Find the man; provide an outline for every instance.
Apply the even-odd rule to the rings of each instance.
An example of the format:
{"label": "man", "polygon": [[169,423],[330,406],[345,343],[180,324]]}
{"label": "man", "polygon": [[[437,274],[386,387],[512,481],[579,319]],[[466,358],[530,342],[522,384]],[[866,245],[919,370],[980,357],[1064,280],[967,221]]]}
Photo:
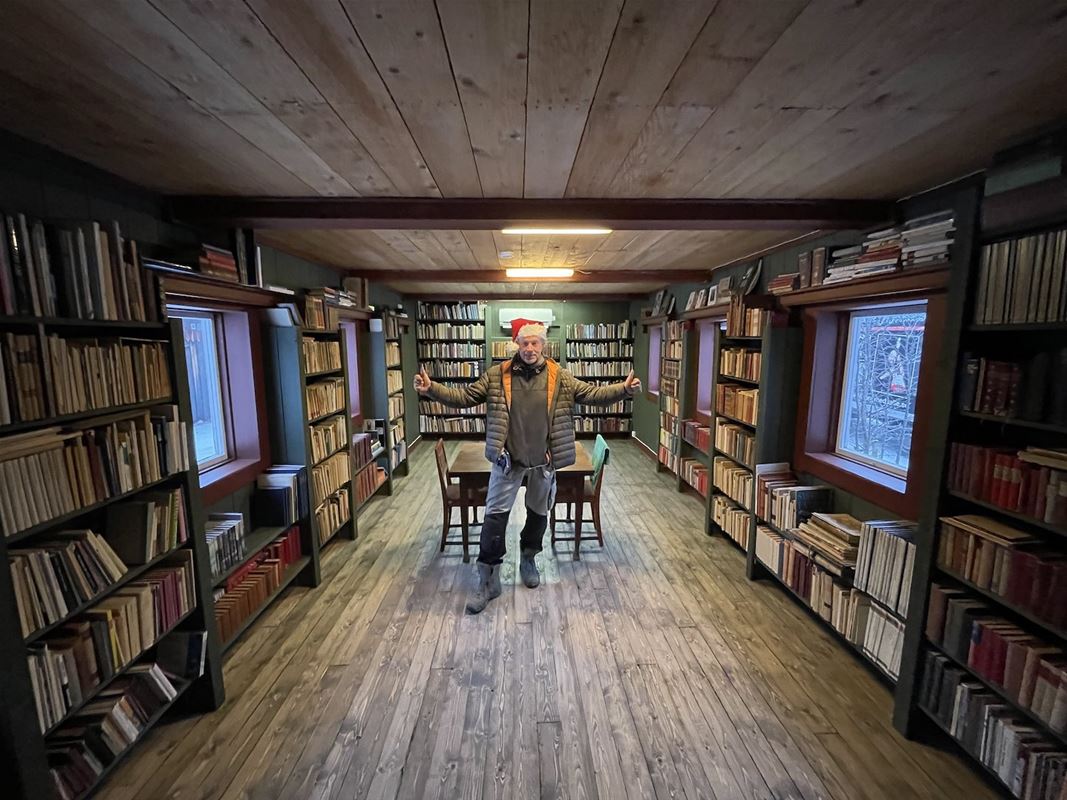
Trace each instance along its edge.
{"label": "man", "polygon": [[611,404],[638,392],[641,386],[632,369],[624,382],[601,387],[585,383],[544,355],[547,333],[543,323],[517,319],[513,324],[513,336],[519,349],[512,359],[492,367],[476,381],[464,388],[449,388],[433,382],[422,367],[414,379],[414,388],[422,395],[452,407],[469,407],[488,402],[485,455],[492,464],[478,559],[479,587],[467,606],[468,613],[479,614],[491,600],[501,594],[500,569],[506,550],[505,537],[508,518],[521,484],[526,480],[526,520],[520,535],[520,575],[527,588],[537,588],[540,579],[534,556],[542,550],[542,539],[555,497],[557,470],[575,463],[574,404]]}

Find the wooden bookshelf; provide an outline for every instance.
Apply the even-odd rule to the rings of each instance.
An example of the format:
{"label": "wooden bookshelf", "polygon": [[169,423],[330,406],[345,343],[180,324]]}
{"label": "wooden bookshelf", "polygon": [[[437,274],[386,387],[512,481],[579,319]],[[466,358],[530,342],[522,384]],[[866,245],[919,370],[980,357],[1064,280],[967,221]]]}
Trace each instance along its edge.
{"label": "wooden bookshelf", "polygon": [[[440,374],[430,374],[431,379],[443,384],[470,383],[480,377],[492,362],[488,333],[486,301],[456,303],[419,301],[417,308],[417,350],[419,363],[478,362],[480,371],[477,375],[452,377]],[[485,413],[471,413],[465,409],[427,410],[420,396],[418,412],[420,434],[437,437],[443,434],[462,435],[484,435]],[[457,425],[467,424],[465,420],[481,420],[481,431],[468,432],[444,429],[450,419],[458,420]],[[462,348],[462,354],[445,354],[447,350],[436,345],[449,343]],[[481,338],[472,335],[480,331]],[[428,355],[440,351],[441,355]]]}
{"label": "wooden bookshelf", "polygon": [[[143,565],[130,565],[124,574],[87,601],[70,608],[62,618],[23,637],[11,570],[0,570],[0,669],[5,679],[5,702],[0,710],[0,748],[9,755],[9,776],[19,797],[49,798],[56,796],[46,754],[50,736],[71,719],[131,666],[152,661],[156,645],[174,631],[203,634],[206,638],[205,672],[190,682],[175,682],[179,695],[151,716],[134,742],[101,772],[89,793],[96,790],[116,766],[170,709],[179,708],[189,711],[217,710],[224,700],[220,644],[215,630],[210,565],[207,549],[192,426],[186,422],[184,434],[189,460],[188,467],[92,504],[0,538],[0,558],[7,562],[12,551],[32,546],[50,534],[75,527],[105,533],[104,514],[106,507],[160,489],[181,489],[188,539]],[[192,607],[171,622],[156,640],[89,691],[43,734],[38,718],[28,663],[29,648],[46,643],[59,626],[75,618],[154,569],[164,566],[178,551],[190,552],[195,588]],[[9,317],[0,320],[0,332],[14,331],[35,336],[40,346],[49,331],[76,336],[109,338],[131,334],[163,343],[172,395],[154,401],[100,409],[73,415],[51,415],[6,426],[0,436],[72,424],[89,427],[95,419],[105,420],[117,412],[133,414],[155,406],[177,405],[179,420],[192,419],[181,323],[95,321],[80,319]]]}
{"label": "wooden bookshelf", "polygon": [[684,323],[677,320],[667,320],[661,323],[659,412],[660,416],[657,471],[667,471],[677,478],[681,444],[680,428],[683,372],[680,364],[684,354]]}
{"label": "wooden bookshelf", "polygon": [[[564,347],[567,368],[581,379],[586,364],[621,362],[629,364],[626,373],[633,368],[634,322],[627,320],[619,323],[604,323],[595,327],[580,323],[567,325],[565,330]],[[586,406],[582,412],[576,408],[574,414],[575,433],[579,436],[629,436],[632,431],[632,399],[623,401],[626,411],[603,411],[597,406]],[[621,336],[615,337],[606,336],[588,337],[582,336],[583,329],[598,333],[618,332]],[[587,430],[582,428],[578,418],[591,420],[593,429]],[[580,355],[583,345],[592,349],[597,355]],[[619,355],[607,354],[614,345],[621,351]]]}

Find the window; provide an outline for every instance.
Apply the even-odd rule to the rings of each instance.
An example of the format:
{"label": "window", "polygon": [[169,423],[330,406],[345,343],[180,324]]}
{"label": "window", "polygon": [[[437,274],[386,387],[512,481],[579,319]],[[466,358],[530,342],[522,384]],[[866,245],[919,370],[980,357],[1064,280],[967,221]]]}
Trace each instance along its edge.
{"label": "window", "polygon": [[349,379],[349,412],[352,420],[361,420],[361,398],[360,394],[358,344],[359,330],[357,326],[361,324],[355,320],[343,320],[339,325],[344,335],[347,358],[347,367]]}
{"label": "window", "polygon": [[850,314],[838,422],[836,449],[838,454],[903,477],[907,475],[910,457],[926,318],[925,304],[921,305],[858,311]]}
{"label": "window", "polygon": [[927,460],[921,454],[930,441],[931,409],[938,385],[937,346],[924,347],[927,327],[934,332],[944,327],[945,296],[937,291],[905,300],[871,298],[838,305],[803,309],[804,345],[800,374],[801,382],[793,459],[795,468],[904,518],[917,519]]}
{"label": "window", "polygon": [[223,379],[223,367],[225,360],[221,330],[221,315],[211,312],[186,309],[177,309],[171,314],[181,320],[184,337],[197,466],[201,471],[229,461],[232,454],[232,438],[227,411],[229,404],[225,395],[227,382]]}
{"label": "window", "polygon": [[695,407],[697,412],[710,418],[712,414],[712,389],[714,381],[714,369],[716,361],[716,330],[723,324],[717,320],[706,320],[698,320],[697,327],[697,381],[695,389]]}
{"label": "window", "polygon": [[658,395],[660,390],[660,382],[662,326],[656,325],[649,328],[648,373],[648,392],[653,395]]}

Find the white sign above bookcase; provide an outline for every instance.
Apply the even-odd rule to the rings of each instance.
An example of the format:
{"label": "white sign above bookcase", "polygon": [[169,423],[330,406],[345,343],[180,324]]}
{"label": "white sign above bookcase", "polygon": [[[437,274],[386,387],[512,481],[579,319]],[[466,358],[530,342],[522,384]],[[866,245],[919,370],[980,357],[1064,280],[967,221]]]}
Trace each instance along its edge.
{"label": "white sign above bookcase", "polygon": [[555,323],[554,312],[550,309],[542,307],[537,308],[501,308],[499,314],[500,324],[501,328],[510,332],[512,321],[520,318],[541,321],[549,330]]}

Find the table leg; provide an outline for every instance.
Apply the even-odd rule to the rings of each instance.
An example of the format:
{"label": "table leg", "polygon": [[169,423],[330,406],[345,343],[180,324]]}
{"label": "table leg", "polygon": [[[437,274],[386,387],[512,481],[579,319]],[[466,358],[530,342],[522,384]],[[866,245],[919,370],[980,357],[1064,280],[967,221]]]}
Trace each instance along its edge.
{"label": "table leg", "polygon": [[463,558],[463,563],[469,563],[469,529],[468,508],[469,487],[461,479],[460,486],[460,509]]}
{"label": "table leg", "polygon": [[583,510],[584,504],[582,495],[584,487],[584,479],[580,478],[576,485],[575,502],[574,526],[575,534],[575,544],[573,558],[576,561],[580,559],[580,547],[582,526]]}

